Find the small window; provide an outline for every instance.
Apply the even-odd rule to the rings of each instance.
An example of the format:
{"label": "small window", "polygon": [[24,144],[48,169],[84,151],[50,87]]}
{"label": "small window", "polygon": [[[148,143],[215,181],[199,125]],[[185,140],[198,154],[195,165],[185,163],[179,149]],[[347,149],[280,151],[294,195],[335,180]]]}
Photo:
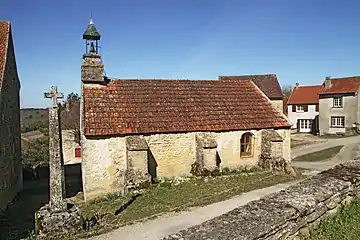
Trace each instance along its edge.
{"label": "small window", "polygon": [[345,117],[331,117],[331,127],[338,127],[343,128],[344,126],[345,121]]}
{"label": "small window", "polygon": [[340,108],[344,105],[343,104],[342,97],[334,97],[333,100],[333,107]]}
{"label": "small window", "polygon": [[252,156],[253,154],[253,140],[254,138],[252,133],[244,133],[241,138],[241,147],[240,156]]}
{"label": "small window", "polygon": [[80,147],[76,147],[75,150],[75,157],[77,158],[81,157],[81,148]]}
{"label": "small window", "polygon": [[304,106],[302,105],[297,105],[296,108],[296,112],[304,112]]}

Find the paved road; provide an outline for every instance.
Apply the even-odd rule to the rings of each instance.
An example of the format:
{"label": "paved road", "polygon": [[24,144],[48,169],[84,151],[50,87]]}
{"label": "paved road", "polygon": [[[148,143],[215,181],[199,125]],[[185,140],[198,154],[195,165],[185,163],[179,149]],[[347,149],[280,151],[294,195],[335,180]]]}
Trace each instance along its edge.
{"label": "paved road", "polygon": [[319,151],[328,148],[334,147],[340,145],[344,145],[344,146],[337,155],[332,158],[328,160],[322,161],[309,162],[299,161],[293,161],[292,165],[297,167],[306,168],[311,170],[310,175],[329,169],[341,163],[349,160],[353,160],[360,156],[360,136],[354,136],[354,137],[330,139],[326,142],[302,147],[298,148],[292,150],[292,158],[303,155],[307,153]]}
{"label": "paved road", "polygon": [[329,139],[328,138],[326,142],[323,142],[315,144],[307,145],[296,147],[292,149],[291,154],[292,158],[303,155],[309,153],[319,151],[328,148],[334,147],[340,145],[345,145],[343,146],[354,144],[360,144],[360,136],[353,136],[353,137],[333,138]]}
{"label": "paved road", "polygon": [[260,198],[272,193],[282,190],[298,182],[297,180],[292,182],[280,184],[266,188],[260,189],[245,193],[234,198],[202,207],[194,208],[192,210],[175,213],[171,213],[163,215],[156,219],[123,227],[106,234],[89,238],[91,240],[157,240],[179,231],[202,223],[203,222],[228,212],[236,208],[244,205],[251,201],[260,199]]}

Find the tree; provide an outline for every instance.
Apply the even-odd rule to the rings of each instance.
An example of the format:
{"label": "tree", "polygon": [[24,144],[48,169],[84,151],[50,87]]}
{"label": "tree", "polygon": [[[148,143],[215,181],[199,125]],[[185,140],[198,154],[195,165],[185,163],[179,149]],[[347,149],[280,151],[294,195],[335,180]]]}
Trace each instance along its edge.
{"label": "tree", "polygon": [[74,136],[75,142],[79,144],[80,144],[80,99],[79,95],[74,93],[70,93],[69,95],[68,93],[67,99],[60,109],[62,130],[70,130]]}
{"label": "tree", "polygon": [[72,102],[76,102],[80,101],[80,96],[76,93],[71,92],[71,93],[67,95],[67,100],[65,101],[69,103]]}
{"label": "tree", "polygon": [[283,85],[282,88],[282,92],[284,96],[290,96],[290,95],[292,92],[294,87],[290,84],[285,84],[287,85]]}

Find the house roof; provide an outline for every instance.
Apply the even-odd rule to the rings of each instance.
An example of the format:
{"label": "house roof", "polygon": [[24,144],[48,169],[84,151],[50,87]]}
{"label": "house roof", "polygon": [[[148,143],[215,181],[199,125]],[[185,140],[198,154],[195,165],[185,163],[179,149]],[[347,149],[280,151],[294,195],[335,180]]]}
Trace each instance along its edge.
{"label": "house roof", "polygon": [[283,99],[283,96],[281,88],[277,78],[276,74],[265,74],[261,75],[251,75],[231,76],[219,76],[220,81],[233,80],[250,80],[254,82],[266,95],[268,98],[273,99]]}
{"label": "house roof", "polygon": [[330,79],[331,83],[331,87],[327,88],[326,89],[324,83],[323,86],[320,92],[320,94],[329,94],[348,93],[355,93],[360,85],[360,76],[353,76],[353,77],[333,78]]}
{"label": "house roof", "polygon": [[315,85],[313,86],[298,86],[293,89],[292,93],[289,98],[287,103],[288,105],[299,104],[318,104],[319,102],[319,93],[322,87],[322,85]]}
{"label": "house roof", "polygon": [[250,81],[223,82],[214,80],[115,80],[102,87],[94,88],[84,87],[83,94],[85,121],[85,135],[92,136],[160,133],[206,131],[223,131],[290,127],[290,123],[283,114],[276,110],[267,97]]}
{"label": "house roof", "polygon": [[6,21],[0,21],[0,86],[1,88],[1,83],[2,81],[6,63],[7,53],[8,45],[9,41],[10,29],[10,22]]}

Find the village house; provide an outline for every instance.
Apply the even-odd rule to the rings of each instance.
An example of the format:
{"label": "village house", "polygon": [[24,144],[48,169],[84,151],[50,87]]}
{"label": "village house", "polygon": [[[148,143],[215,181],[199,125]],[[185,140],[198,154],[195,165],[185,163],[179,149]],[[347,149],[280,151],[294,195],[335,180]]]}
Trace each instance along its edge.
{"label": "village house", "polygon": [[360,105],[359,89],[360,83],[360,76],[353,76],[355,77],[334,78],[326,77],[320,92],[319,99],[319,108],[320,112],[319,117],[319,127],[320,135],[333,134],[354,134],[357,130],[360,119],[360,113],[359,109]]}
{"label": "village house", "polygon": [[296,86],[293,90],[287,102],[287,111],[288,117],[292,125],[291,129],[296,129],[297,132],[307,132],[315,134],[318,132],[318,126],[319,104],[319,93],[322,87],[321,85],[307,86],[299,86],[297,83]]}
{"label": "village house", "polygon": [[219,76],[219,80],[221,81],[238,80],[250,80],[256,84],[257,86],[271,101],[280,111],[284,112],[283,101],[284,97],[278,80],[276,74],[259,74],[257,75],[252,75],[230,76]]}
{"label": "village house", "polygon": [[6,21],[1,21],[0,24],[0,173],[0,210],[5,208],[10,200],[11,201],[22,187],[22,173],[21,150],[20,110],[20,101],[19,97],[20,85],[15,57],[15,53],[11,30],[11,23]]}
{"label": "village house", "polygon": [[81,67],[82,88],[81,99],[81,137],[83,188],[85,200],[123,189],[128,187],[163,178],[183,177],[211,172],[223,169],[257,165],[267,166],[272,160],[286,162],[290,161],[290,123],[285,115],[275,107],[268,97],[250,80],[233,80],[229,81],[207,80],[199,80],[123,79],[111,80],[104,75],[104,67],[101,57],[98,53],[98,43],[100,35],[92,21],[82,36],[86,43],[86,48]]}

